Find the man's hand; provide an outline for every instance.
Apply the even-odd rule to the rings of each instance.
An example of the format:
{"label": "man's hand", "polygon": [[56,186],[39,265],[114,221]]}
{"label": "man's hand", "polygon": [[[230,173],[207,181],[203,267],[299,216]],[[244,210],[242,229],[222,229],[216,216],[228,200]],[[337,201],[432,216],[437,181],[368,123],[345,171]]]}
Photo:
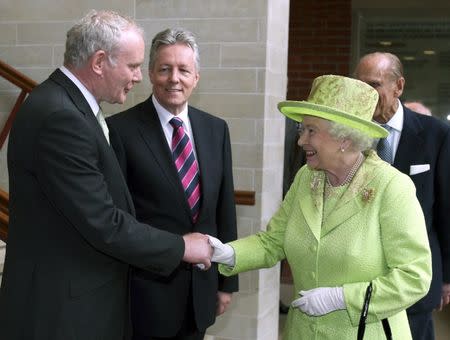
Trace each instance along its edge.
{"label": "man's hand", "polygon": [[230,293],[218,291],[217,294],[217,301],[216,316],[218,316],[224,313],[228,308],[231,302],[232,298],[232,293]]}
{"label": "man's hand", "polygon": [[183,258],[183,261],[194,264],[202,264],[205,270],[209,269],[211,265],[211,258],[213,250],[210,244],[208,236],[200,233],[190,233],[183,236],[185,244],[185,250]]}
{"label": "man's hand", "polygon": [[441,303],[439,307],[438,311],[442,311],[444,307],[450,303],[450,283],[444,283],[442,289]]}

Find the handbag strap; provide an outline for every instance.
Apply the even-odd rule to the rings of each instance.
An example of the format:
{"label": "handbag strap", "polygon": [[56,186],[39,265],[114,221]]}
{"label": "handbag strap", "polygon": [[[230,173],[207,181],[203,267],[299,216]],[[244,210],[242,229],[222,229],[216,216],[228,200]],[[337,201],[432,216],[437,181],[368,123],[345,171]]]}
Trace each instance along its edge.
{"label": "handbag strap", "polygon": [[392,340],[392,334],[390,326],[387,318],[383,319],[382,318],[382,323],[383,327],[387,340]]}
{"label": "handbag strap", "polygon": [[[357,340],[363,340],[364,335],[366,326],[366,322],[368,313],[369,305],[372,293],[373,288],[372,287],[372,282],[370,282],[370,283],[366,290],[363,306],[360,317],[360,319],[358,327]],[[387,318],[386,318],[382,320],[382,324],[384,332],[386,336],[387,340],[392,340],[392,334],[390,326]]]}

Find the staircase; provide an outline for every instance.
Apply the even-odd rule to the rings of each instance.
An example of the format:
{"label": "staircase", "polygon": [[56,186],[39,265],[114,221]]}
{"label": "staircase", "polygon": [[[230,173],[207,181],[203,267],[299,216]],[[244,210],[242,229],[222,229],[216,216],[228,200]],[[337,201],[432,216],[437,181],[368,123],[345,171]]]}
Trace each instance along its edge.
{"label": "staircase", "polygon": [[7,231],[9,220],[9,212],[8,210],[9,196],[7,193],[0,189],[0,281],[1,283],[1,278],[3,271],[3,265],[5,256],[6,244],[5,242],[7,238]]}
{"label": "staircase", "polygon": [[5,258],[6,244],[4,242],[0,241],[0,282],[1,284],[1,279],[3,272],[4,256]]}
{"label": "staircase", "polygon": [[[3,127],[0,127],[0,150],[4,147],[8,134],[11,128],[16,113],[27,96],[37,84],[36,82],[0,59],[0,77],[3,78],[18,88],[20,92],[16,101]],[[9,199],[9,195],[0,188],[0,283],[3,271],[3,267],[5,255],[7,236],[9,220],[9,213],[8,209]]]}
{"label": "staircase", "polygon": [[[37,83],[1,60],[0,61],[0,76],[19,88],[20,92],[16,101],[3,126],[0,131],[0,149],[3,148],[5,141],[10,130],[16,113],[27,96],[36,85]],[[9,213],[8,209],[9,197],[7,193],[0,188],[0,283],[1,281],[1,276],[3,272],[3,265],[4,261],[8,227],[9,221]]]}

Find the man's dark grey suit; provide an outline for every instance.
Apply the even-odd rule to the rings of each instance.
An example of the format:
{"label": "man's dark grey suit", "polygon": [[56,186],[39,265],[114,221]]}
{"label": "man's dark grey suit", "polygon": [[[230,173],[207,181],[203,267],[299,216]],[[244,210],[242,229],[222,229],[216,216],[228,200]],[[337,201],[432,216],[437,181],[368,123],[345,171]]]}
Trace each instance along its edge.
{"label": "man's dark grey suit", "polygon": [[45,82],[35,88],[18,112],[9,138],[8,155],[10,202],[10,218],[6,258],[0,296],[0,335],[2,339],[15,340],[31,339],[36,340],[124,340],[129,320],[128,281],[129,264],[163,275],[169,275],[179,264],[184,254],[184,243],[182,237],[139,223],[134,217],[134,206],[113,150],[110,146],[88,103],[76,85],[57,69]]}
{"label": "man's dark grey suit", "polygon": [[[436,118],[414,112],[404,106],[404,123],[393,165],[402,172],[410,176],[416,187],[416,194],[424,213],[432,256],[432,267],[433,275],[431,285],[428,294],[407,310],[413,334],[423,330],[423,319],[427,317],[419,316],[427,314],[430,318],[432,310],[440,304],[443,282],[450,283],[450,220],[449,216],[450,210],[450,126]],[[429,170],[415,174],[411,174],[411,165],[425,165],[429,164]],[[419,322],[415,323],[416,315]]]}

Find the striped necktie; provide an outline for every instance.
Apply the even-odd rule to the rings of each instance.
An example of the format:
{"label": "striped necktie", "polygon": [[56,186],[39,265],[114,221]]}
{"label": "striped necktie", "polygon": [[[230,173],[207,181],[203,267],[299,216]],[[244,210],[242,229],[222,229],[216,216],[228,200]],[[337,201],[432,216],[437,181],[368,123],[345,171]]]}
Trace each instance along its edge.
{"label": "striped necktie", "polygon": [[381,124],[389,133],[389,135],[385,138],[380,139],[377,146],[377,152],[380,158],[391,164],[392,164],[393,160],[393,151],[392,146],[390,142],[390,136],[392,129],[391,127],[385,124]]}
{"label": "striped necktie", "polygon": [[178,174],[184,189],[186,197],[192,213],[192,218],[194,223],[197,221],[199,213],[200,203],[200,194],[201,196],[200,186],[199,167],[193,151],[193,146],[188,136],[183,127],[183,122],[179,117],[174,117],[169,122],[173,128],[172,143],[172,154]]}

